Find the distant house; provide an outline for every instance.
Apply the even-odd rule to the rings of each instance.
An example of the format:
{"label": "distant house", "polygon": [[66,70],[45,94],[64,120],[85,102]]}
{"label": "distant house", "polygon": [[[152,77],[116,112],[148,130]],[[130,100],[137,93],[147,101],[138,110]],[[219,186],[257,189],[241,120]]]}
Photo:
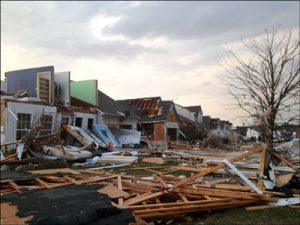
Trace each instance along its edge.
{"label": "distant house", "polygon": [[202,119],[202,123],[206,128],[209,132],[209,134],[217,136],[226,138],[229,134],[233,132],[232,129],[232,123],[228,122],[230,121],[220,120],[220,118],[212,118],[209,116],[203,116]]}
{"label": "distant house", "polygon": [[184,107],[187,109],[192,112],[193,112],[194,116],[196,122],[201,123],[202,123],[202,118],[203,116],[202,107],[199,105],[195,106],[190,106]]}
{"label": "distant house", "polygon": [[98,102],[100,112],[101,110],[102,119],[102,123],[107,125],[108,127],[113,128],[117,128],[133,130],[137,130],[137,128],[140,117],[133,107],[129,107],[131,106],[121,104],[104,93],[98,90]]}
{"label": "distant house", "polygon": [[180,127],[182,128],[187,127],[191,127],[197,125],[198,122],[195,113],[187,109],[187,108],[177,104],[175,104],[175,106],[178,116],[180,120]]}
{"label": "distant house", "polygon": [[179,120],[176,109],[175,104],[171,101],[164,101],[159,97],[146,97],[144,98],[129,99],[123,100],[116,101],[125,106],[129,106],[135,109],[139,113],[140,117],[140,123],[138,127],[138,130],[142,131],[142,135],[149,140],[158,145],[165,145],[167,140],[177,140],[179,133]]}

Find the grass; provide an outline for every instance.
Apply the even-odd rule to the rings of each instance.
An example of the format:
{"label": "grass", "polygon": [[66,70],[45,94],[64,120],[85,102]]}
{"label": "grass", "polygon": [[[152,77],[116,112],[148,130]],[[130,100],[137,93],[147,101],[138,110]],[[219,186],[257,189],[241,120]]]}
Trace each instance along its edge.
{"label": "grass", "polygon": [[260,210],[248,211],[243,208],[229,209],[229,210],[217,212],[209,214],[195,214],[192,216],[200,218],[190,222],[174,222],[170,224],[175,225],[300,225],[300,210],[298,209],[287,207],[279,207],[277,208],[262,209]]}
{"label": "grass", "polygon": [[[130,175],[137,176],[151,176],[156,173],[148,170],[140,169],[135,169],[135,167],[139,167],[143,168],[148,167],[148,169],[154,170],[158,172],[162,172],[163,173],[169,171],[171,166],[176,166],[180,163],[176,161],[167,161],[163,164],[148,163],[141,161],[140,161],[132,165],[124,167],[109,169],[107,169],[108,172],[113,173]],[[161,166],[163,168],[155,168],[151,169],[151,167],[159,167]],[[187,172],[183,170],[181,174],[185,174]]]}
{"label": "grass", "polygon": [[287,207],[280,207],[276,208],[263,209],[259,210],[248,211],[243,208],[232,209],[228,210],[223,213],[217,213],[213,214],[205,219],[203,225],[300,225],[300,210],[298,209]]}

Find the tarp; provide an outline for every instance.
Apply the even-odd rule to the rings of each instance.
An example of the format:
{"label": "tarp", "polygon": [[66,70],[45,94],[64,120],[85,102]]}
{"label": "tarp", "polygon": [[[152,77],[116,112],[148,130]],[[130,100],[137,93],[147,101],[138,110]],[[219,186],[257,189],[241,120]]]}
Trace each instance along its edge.
{"label": "tarp", "polygon": [[121,144],[113,134],[109,128],[105,125],[95,125],[94,128],[96,134],[104,141],[106,145],[109,145],[110,142],[113,146],[114,147],[121,147]]}

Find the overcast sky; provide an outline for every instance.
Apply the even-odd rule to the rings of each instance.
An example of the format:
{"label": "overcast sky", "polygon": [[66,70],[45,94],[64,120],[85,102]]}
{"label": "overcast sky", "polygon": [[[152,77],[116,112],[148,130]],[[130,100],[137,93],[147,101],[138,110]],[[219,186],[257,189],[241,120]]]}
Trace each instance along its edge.
{"label": "overcast sky", "polygon": [[242,121],[237,118],[240,114],[238,110],[233,110],[230,99],[225,94],[219,78],[224,73],[218,62],[218,58],[227,46],[234,46],[239,49],[241,37],[254,37],[262,35],[265,29],[279,26],[282,32],[292,29],[299,32],[299,2],[152,2],[1,2],[1,76],[2,80],[5,71],[41,66],[54,65],[56,72],[71,71],[72,80],[98,79],[99,89],[116,99],[155,96],[159,96],[167,100],[172,99],[176,103],[184,105],[202,105],[204,114],[231,120],[234,124],[238,124]]}

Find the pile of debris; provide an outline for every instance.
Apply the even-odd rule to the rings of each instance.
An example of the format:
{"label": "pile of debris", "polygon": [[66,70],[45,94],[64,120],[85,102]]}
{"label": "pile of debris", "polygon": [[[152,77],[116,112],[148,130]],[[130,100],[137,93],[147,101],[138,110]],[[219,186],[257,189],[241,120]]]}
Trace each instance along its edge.
{"label": "pile of debris", "polygon": [[[225,159],[221,162],[202,162],[202,169],[188,166],[172,166],[168,172],[157,172],[155,166],[146,168],[155,174],[150,177],[144,177],[115,174],[104,171],[86,169],[82,170],[63,169],[38,171],[32,171],[28,174],[13,178],[8,176],[1,179],[1,195],[8,196],[21,196],[24,192],[36,190],[44,190],[34,193],[52,193],[52,190],[61,190],[61,192],[72,192],[75,185],[80,191],[92,185],[92,189],[97,187],[97,191],[108,196],[113,206],[119,209],[129,209],[135,217],[135,224],[147,224],[148,222],[171,221],[189,216],[194,212],[208,212],[230,208],[245,207],[249,210],[282,206],[300,204],[299,177],[299,165],[294,165],[290,160],[278,153],[270,153],[284,165],[275,167],[271,162],[270,177],[262,176],[265,165],[265,158],[267,150],[263,148],[258,148],[229,159]],[[194,174],[186,178],[170,175],[179,170],[191,170]],[[18,209],[22,212],[17,215],[23,220],[28,219],[33,213],[25,213],[23,209]],[[59,207],[58,203],[49,201],[49,206],[45,206],[46,210],[52,207]],[[1,201],[1,205],[13,201],[18,198],[10,197],[5,201]],[[26,194],[27,203],[37,195]],[[258,167],[248,163],[260,159]],[[76,210],[85,210],[81,202]],[[36,221],[40,217],[35,215],[34,220],[30,217],[29,221]],[[96,208],[98,204],[88,203]],[[41,208],[40,216],[45,214]],[[72,196],[75,203],[77,196]],[[55,218],[61,216],[54,213]],[[76,224],[85,224],[83,221]],[[243,160],[243,164],[238,162]],[[128,222],[130,217],[126,217]],[[242,171],[237,168],[242,168]]]}

